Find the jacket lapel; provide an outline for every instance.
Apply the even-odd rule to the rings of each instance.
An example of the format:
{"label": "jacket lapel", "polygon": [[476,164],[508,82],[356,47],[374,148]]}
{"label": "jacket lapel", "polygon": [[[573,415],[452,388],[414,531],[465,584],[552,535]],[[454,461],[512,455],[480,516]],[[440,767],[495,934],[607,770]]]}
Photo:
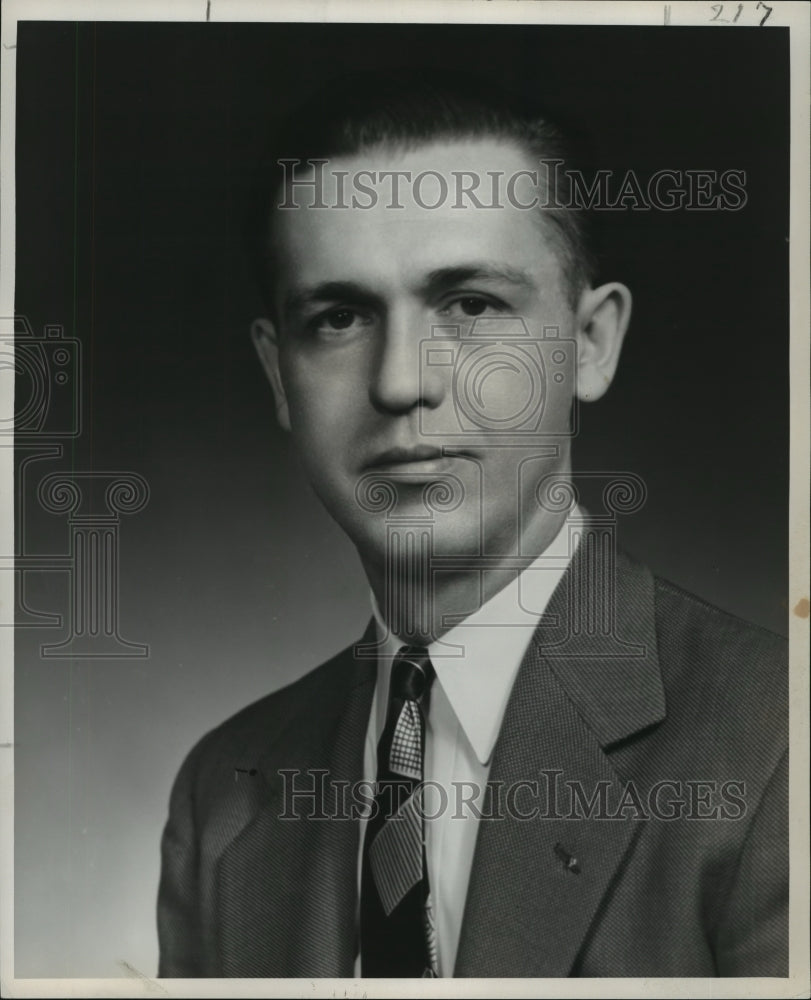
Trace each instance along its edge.
{"label": "jacket lapel", "polygon": [[[352,976],[356,948],[357,860],[359,848],[359,821],[351,815],[352,799],[341,791],[363,777],[363,750],[375,679],[374,660],[356,661],[349,651],[323,667],[322,683],[302,688],[303,700],[289,716],[285,730],[255,763],[265,780],[255,815],[222,854],[217,877],[218,900],[214,912],[219,915],[218,948],[222,975],[277,977]],[[291,788],[313,794],[290,796]],[[280,774],[286,768],[308,773]]]}
{"label": "jacket lapel", "polygon": [[[571,974],[600,904],[639,830],[633,806],[612,820],[605,816],[617,811],[627,790],[606,752],[611,745],[663,720],[665,714],[663,689],[657,661],[651,574],[622,557],[606,571],[596,573],[591,535],[584,534],[571,565],[550,602],[548,622],[537,629],[518,674],[492,760],[485,817],[480,822],[455,970],[458,976],[563,977]],[[602,632],[573,620],[572,607],[590,587],[595,602],[610,602],[612,627]],[[584,797],[578,806],[574,785]]]}

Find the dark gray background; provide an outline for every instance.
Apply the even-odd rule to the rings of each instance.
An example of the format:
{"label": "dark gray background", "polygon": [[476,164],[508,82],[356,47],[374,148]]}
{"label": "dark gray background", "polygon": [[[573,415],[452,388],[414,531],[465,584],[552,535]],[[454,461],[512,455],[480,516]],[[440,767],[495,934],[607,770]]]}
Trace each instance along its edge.
{"label": "dark gray background", "polygon": [[[601,166],[649,174],[658,169],[746,169],[749,204],[740,212],[615,213],[607,223],[607,277],[627,282],[635,294],[635,313],[617,379],[605,401],[584,409],[574,462],[581,470],[630,470],[648,484],[647,506],[622,523],[621,542],[656,572],[745,618],[782,633],[786,616],[788,449],[788,32],[782,29],[566,28],[487,26],[23,24],[18,32],[16,308],[35,326],[59,322],[83,343],[83,435],[67,446],[64,459],[41,470],[135,470],[150,483],[150,505],[121,524],[121,634],[151,646],[148,660],[43,661],[38,647],[61,637],[57,631],[19,630],[16,669],[16,972],[18,976],[123,976],[123,961],[150,975],[156,970],[154,903],[158,872],[158,843],[172,777],[193,740],[232,712],[300,674],[360,634],[368,614],[366,587],[352,549],[318,507],[274,421],[271,399],[248,339],[248,324],[262,310],[240,243],[246,196],[270,117],[329,74],[365,66],[436,65],[473,69],[550,95],[595,134]],[[29,490],[27,548],[46,555],[67,549],[66,521],[43,513]],[[41,573],[26,577],[26,601],[41,610],[66,611],[65,575]]]}

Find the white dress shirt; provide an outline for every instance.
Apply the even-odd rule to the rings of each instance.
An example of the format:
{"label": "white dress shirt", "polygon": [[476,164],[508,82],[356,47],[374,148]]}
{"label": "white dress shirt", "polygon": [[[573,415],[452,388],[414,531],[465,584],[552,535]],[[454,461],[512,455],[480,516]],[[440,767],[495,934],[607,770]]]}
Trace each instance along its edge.
{"label": "white dress shirt", "polygon": [[[569,526],[565,521],[556,538],[538,559],[478,609],[427,648],[437,674],[431,690],[425,742],[423,780],[428,783],[425,798],[426,830],[426,856],[436,925],[440,976],[453,975],[478,825],[478,815],[470,803],[482,810],[492,754],[515,678],[538,621],[571,560]],[[376,778],[376,748],[384,727],[392,659],[403,643],[388,631],[372,596],[379,643],[378,676],[365,742],[364,779],[373,783]],[[358,877],[359,887],[364,829],[362,825]],[[360,977],[359,956],[354,971]],[[577,507],[568,516],[577,519]]]}

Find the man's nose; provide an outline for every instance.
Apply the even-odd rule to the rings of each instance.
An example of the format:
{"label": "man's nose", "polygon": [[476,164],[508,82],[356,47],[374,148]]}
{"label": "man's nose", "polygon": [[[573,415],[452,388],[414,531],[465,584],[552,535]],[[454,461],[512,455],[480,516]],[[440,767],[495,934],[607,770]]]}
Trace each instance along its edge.
{"label": "man's nose", "polygon": [[430,341],[430,329],[424,318],[405,312],[392,312],[388,316],[380,347],[380,351],[370,387],[370,399],[377,410],[395,413],[406,413],[419,406],[435,408],[442,402],[446,389],[442,377],[435,368],[425,365],[423,361],[426,340]]}

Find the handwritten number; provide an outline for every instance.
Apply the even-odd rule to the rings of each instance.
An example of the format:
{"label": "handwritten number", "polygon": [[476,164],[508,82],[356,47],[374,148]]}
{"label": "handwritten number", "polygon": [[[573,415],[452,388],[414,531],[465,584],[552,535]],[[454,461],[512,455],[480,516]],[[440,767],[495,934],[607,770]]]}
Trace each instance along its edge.
{"label": "handwritten number", "polygon": [[[714,16],[710,19],[711,22],[730,23],[729,19],[721,16],[724,10],[724,4],[711,4],[711,9],[715,12]],[[760,22],[761,27],[765,24],[773,11],[773,7],[768,5],[762,0],[758,0],[754,10],[763,9],[765,13]],[[743,11],[744,7],[744,3],[738,3],[736,12],[731,23],[737,23]]]}

